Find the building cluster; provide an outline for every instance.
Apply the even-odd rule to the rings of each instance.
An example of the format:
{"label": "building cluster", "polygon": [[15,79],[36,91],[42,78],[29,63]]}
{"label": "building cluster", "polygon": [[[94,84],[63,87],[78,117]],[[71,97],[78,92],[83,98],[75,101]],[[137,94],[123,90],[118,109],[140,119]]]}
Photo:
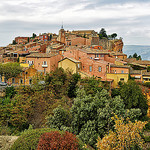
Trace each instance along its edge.
{"label": "building cluster", "polygon": [[[147,71],[147,67],[150,66],[150,61],[143,61],[141,60],[137,61],[133,59],[128,59],[126,54],[124,54],[122,50],[123,46],[123,43],[121,39],[116,39],[112,42],[116,43],[112,46],[110,46],[110,41],[100,40],[98,33],[93,30],[85,30],[69,31],[65,31],[62,27],[59,31],[58,35],[51,33],[46,33],[37,35],[39,36],[34,35],[33,37],[16,37],[13,43],[15,44],[10,44],[6,47],[0,47],[0,59],[1,63],[14,62],[19,62],[23,68],[23,72],[15,78],[8,79],[8,84],[19,85],[27,85],[32,84],[32,81],[35,75],[39,74],[43,75],[51,71],[56,69],[57,67],[61,67],[65,70],[69,70],[73,73],[77,73],[81,75],[82,78],[89,77],[93,76],[99,78],[103,82],[109,82],[112,89],[113,88],[117,88],[119,82],[127,82],[130,76],[135,78],[135,80],[142,82],[150,82],[150,72]],[[141,68],[140,70],[135,69],[137,66]],[[2,79],[3,82],[6,79]]]}

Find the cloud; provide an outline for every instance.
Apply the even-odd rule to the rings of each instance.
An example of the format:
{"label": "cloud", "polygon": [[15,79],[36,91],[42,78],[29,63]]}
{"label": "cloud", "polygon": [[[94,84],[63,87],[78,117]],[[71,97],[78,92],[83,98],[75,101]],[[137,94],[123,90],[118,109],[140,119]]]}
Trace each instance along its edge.
{"label": "cloud", "polygon": [[[0,36],[1,34],[0,41],[0,45],[3,45],[3,43],[8,43],[7,38],[2,38],[6,35],[16,35],[16,33],[21,36],[24,35],[28,35],[34,32],[40,33],[41,32],[57,32],[63,20],[66,29],[72,30],[79,29],[93,29],[99,31],[101,27],[105,27],[109,35],[110,34],[116,32],[119,36],[123,37],[126,43],[136,43],[140,40],[138,37],[145,39],[145,35],[150,41],[150,37],[149,26],[150,22],[148,18],[150,15],[150,2],[147,0],[140,1],[142,0],[109,0],[76,0],[72,1],[68,0],[62,0],[60,1],[52,0],[6,0],[0,3]],[[3,34],[5,30],[5,34]],[[143,43],[145,42],[139,41]]]}

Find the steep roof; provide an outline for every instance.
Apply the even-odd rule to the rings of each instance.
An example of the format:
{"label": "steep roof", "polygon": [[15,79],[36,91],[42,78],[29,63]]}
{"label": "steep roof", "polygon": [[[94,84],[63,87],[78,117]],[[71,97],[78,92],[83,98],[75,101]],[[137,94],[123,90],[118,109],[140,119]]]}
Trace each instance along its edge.
{"label": "steep roof", "polygon": [[40,53],[33,53],[29,55],[28,54],[27,58],[49,58],[53,56],[57,55],[59,54],[54,54]]}
{"label": "steep roof", "polygon": [[81,62],[73,58],[67,57],[65,57],[65,58],[59,61],[60,62],[66,59],[68,59],[72,61],[73,62],[77,63],[81,63]]}

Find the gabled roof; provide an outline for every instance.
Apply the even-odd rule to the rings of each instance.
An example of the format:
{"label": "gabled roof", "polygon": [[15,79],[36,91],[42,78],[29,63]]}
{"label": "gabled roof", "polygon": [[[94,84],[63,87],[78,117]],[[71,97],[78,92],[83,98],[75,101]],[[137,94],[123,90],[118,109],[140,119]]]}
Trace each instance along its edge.
{"label": "gabled roof", "polygon": [[65,58],[59,61],[60,62],[66,59],[68,59],[73,62],[76,63],[81,63],[81,62],[73,58],[67,57],[65,57]]}

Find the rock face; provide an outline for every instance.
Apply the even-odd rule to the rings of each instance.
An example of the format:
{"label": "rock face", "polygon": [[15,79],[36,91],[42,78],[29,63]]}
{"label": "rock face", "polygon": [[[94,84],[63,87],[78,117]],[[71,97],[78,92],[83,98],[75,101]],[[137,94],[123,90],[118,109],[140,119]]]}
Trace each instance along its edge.
{"label": "rock face", "polygon": [[17,140],[18,136],[0,136],[0,150],[9,150],[10,148],[16,140]]}
{"label": "rock face", "polygon": [[103,49],[117,52],[122,52],[123,47],[123,43],[122,39],[109,40],[107,39],[102,39],[99,41],[99,45],[103,47]]}

